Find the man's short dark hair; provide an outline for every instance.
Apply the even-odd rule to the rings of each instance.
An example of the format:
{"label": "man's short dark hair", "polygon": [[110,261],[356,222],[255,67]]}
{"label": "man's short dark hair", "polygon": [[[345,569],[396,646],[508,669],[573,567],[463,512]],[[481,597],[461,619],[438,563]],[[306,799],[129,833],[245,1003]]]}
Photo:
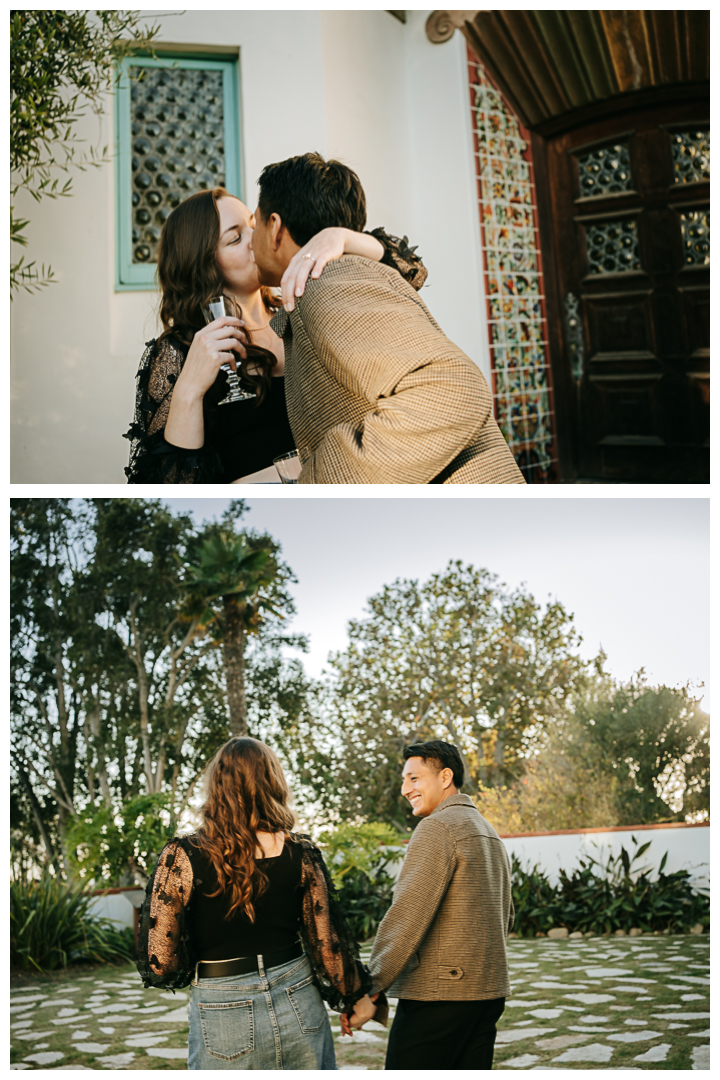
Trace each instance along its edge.
{"label": "man's short dark hair", "polygon": [[450,768],[453,773],[453,784],[459,790],[464,782],[464,766],[462,758],[457,748],[450,744],[441,740],[431,740],[426,742],[415,743],[405,747],[403,751],[403,757],[405,761],[413,757],[419,757],[436,768],[438,772],[445,768]]}
{"label": "man's short dark hair", "polygon": [[307,153],[265,167],[258,181],[260,189],[258,204],[263,220],[268,221],[272,213],[277,213],[296,244],[301,247],[322,229],[330,227],[343,227],[360,232],[364,230],[367,219],[365,194],[359,179],[353,170],[336,160],[326,161],[319,153]]}

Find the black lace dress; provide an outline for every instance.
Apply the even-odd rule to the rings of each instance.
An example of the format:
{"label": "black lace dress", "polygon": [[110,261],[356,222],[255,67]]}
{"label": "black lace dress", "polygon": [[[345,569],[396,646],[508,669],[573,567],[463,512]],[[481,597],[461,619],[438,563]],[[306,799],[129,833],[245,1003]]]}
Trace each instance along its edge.
{"label": "black lace dress", "polygon": [[[260,404],[254,399],[218,406],[227,391],[226,374],[220,371],[215,383],[206,394],[203,403],[205,442],[200,449],[182,449],[167,442],[164,436],[174,386],[185,362],[189,347],[171,336],[148,342],[137,375],[134,419],[125,437],[131,441],[130,459],[125,471],[130,484],[214,484],[229,483],[270,466],[275,458],[294,449],[294,442],[287,415],[283,377],[273,377],[269,391]],[[385,250],[381,262],[394,268],[416,289],[420,289],[427,278],[427,270],[405,237],[400,240],[379,228],[370,234],[380,240]]]}
{"label": "black lace dress", "polygon": [[[140,915],[137,952],[137,967],[145,986],[173,990],[188,986],[193,981],[196,963],[204,957],[198,956],[192,930],[193,894],[204,883],[194,877],[191,839],[177,838],[166,845],[148,884]],[[304,835],[291,833],[290,842],[301,847],[301,911],[300,936],[314,973],[314,980],[323,998],[336,1011],[352,1011],[352,1006],[369,991],[371,984],[370,972],[358,958],[359,950],[338,902],[337,895],[320,852]],[[383,995],[378,1001],[377,1019],[384,1023],[387,1017],[387,1002]]]}

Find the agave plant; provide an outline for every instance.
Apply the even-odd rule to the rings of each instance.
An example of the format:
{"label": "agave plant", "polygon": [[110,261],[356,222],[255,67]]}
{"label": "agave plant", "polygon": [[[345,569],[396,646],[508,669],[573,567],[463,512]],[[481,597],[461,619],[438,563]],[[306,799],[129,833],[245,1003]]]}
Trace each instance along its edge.
{"label": "agave plant", "polygon": [[122,928],[108,920],[95,918],[89,913],[90,895],[67,885],[47,872],[40,880],[12,881],[10,891],[11,965],[24,970],[50,971],[79,961],[124,962],[133,957],[133,935],[129,928]]}

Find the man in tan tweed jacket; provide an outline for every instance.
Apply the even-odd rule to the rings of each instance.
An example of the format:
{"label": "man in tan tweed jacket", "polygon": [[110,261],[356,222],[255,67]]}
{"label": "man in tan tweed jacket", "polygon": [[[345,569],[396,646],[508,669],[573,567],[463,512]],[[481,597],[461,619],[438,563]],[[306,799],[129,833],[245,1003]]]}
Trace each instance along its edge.
{"label": "man in tan tweed jacket", "polygon": [[[327,266],[318,280],[310,279],[289,316],[282,311],[271,324],[285,347],[285,390],[289,419],[296,445],[309,451],[298,482],[319,484],[426,483],[464,484],[469,483],[521,484],[525,482],[494,419],[490,389],[476,365],[446,337],[414,289],[393,267],[357,256],[345,256]],[[320,229],[340,226],[362,232],[366,222],[364,191],[355,173],[337,161],[326,161],[317,154],[307,154],[266,167],[259,179],[260,194],[252,245],[262,285],[278,286],[292,258]]]}
{"label": "man in tan tweed jacket", "polygon": [[[467,796],[459,792],[465,773],[458,749],[440,740],[406,746],[402,791],[421,820],[411,838],[390,907],[378,929],[369,963],[375,996],[384,990],[399,1000],[388,1044],[386,1069],[489,1069],[492,1065],[496,1027],[510,989],[505,940],[514,920],[508,855],[498,835]],[[362,1025],[373,1012],[368,998],[359,1003],[351,1020],[343,1022],[346,1031]]]}

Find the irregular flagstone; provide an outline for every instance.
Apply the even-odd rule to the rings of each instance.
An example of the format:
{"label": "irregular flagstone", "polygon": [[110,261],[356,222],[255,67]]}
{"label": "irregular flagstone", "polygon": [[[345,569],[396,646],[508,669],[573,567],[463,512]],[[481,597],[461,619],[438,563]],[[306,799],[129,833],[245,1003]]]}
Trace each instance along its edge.
{"label": "irregular flagstone", "polygon": [[145,1034],[128,1037],[125,1041],[126,1046],[139,1047],[145,1047],[159,1045],[168,1041],[167,1035]]}
{"label": "irregular flagstone", "polygon": [[502,1062],[501,1067],[502,1069],[509,1068],[526,1068],[531,1065],[536,1061],[539,1060],[538,1055],[526,1054],[515,1058],[508,1059]]}
{"label": "irregular flagstone", "polygon": [[29,1062],[33,1062],[39,1065],[43,1065],[50,1064],[63,1058],[64,1054],[58,1051],[47,1051],[30,1055],[24,1057],[24,1061]]}
{"label": "irregular flagstone", "polygon": [[146,1053],[151,1056],[168,1059],[187,1059],[188,1052],[187,1048],[180,1049],[156,1047],[157,1048],[146,1048]]}
{"label": "irregular flagstone", "polygon": [[680,1000],[687,1002],[697,1000],[707,1000],[706,996],[701,994],[694,994],[682,994]]}
{"label": "irregular flagstone", "polygon": [[613,1053],[613,1048],[599,1043],[594,1043],[586,1046],[569,1049],[558,1057],[553,1059],[553,1062],[579,1062],[586,1061],[600,1063],[608,1063]]}
{"label": "irregular flagstone", "polygon": [[562,1035],[547,1039],[537,1041],[536,1046],[545,1049],[552,1049],[550,1050],[560,1049],[586,1042],[590,1037],[589,1033],[581,1035]]}
{"label": "irregular flagstone", "polygon": [[586,1023],[593,1024],[591,1023],[610,1022],[610,1017],[599,1016],[591,1014],[587,1014],[577,1019],[581,1023]]}
{"label": "irregular flagstone", "polygon": [[592,968],[585,968],[586,974],[588,978],[592,978],[615,977],[631,975],[633,974],[630,969],[606,967],[596,967]]}
{"label": "irregular flagstone", "polygon": [[555,990],[562,989],[566,990],[571,989],[582,988],[587,984],[581,983],[563,983],[552,981],[546,981],[544,982],[532,983],[531,985],[534,989]]}
{"label": "irregular flagstone", "polygon": [[9,1065],[10,1070],[32,1069],[32,1065],[24,1063],[14,1063]]}
{"label": "irregular flagstone", "polygon": [[545,1009],[541,1008],[539,1009],[531,1010],[530,1015],[539,1019],[552,1019],[556,1018],[562,1014],[564,1008],[547,1008]]}
{"label": "irregular flagstone", "polygon": [[557,1029],[551,1027],[549,1028],[526,1028],[520,1031],[515,1030],[511,1031],[505,1030],[498,1031],[496,1039],[496,1044],[500,1045],[517,1041],[525,1038],[534,1037],[552,1032]]}
{"label": "irregular flagstone", "polygon": [[41,1003],[37,1008],[54,1007],[61,1005],[74,1005],[74,1001],[69,998],[52,999],[52,998]]}
{"label": "irregular flagstone", "polygon": [[36,1003],[47,999],[47,995],[34,995],[29,997],[10,997],[10,1005],[26,1005],[32,1003]]}
{"label": "irregular flagstone", "polygon": [[701,1032],[690,1032],[686,1033],[688,1037],[707,1037],[709,1038],[711,1034],[711,1029],[706,1030]]}
{"label": "irregular flagstone", "polygon": [[35,1008],[35,1002],[31,1003],[24,1003],[22,1004],[10,1005],[10,1013],[14,1014],[22,1012],[26,1012],[30,1010]]}
{"label": "irregular flagstone", "polygon": [[710,1048],[708,1044],[696,1047],[692,1050],[692,1070],[710,1070]]}
{"label": "irregular flagstone", "polygon": [[79,1009],[75,1008],[64,1008],[56,1015],[59,1017],[64,1017],[75,1016],[79,1013]]}
{"label": "irregular flagstone", "polygon": [[74,1040],[83,1041],[91,1037],[92,1033],[87,1031],[82,1030],[78,1030],[71,1033]]}
{"label": "irregular flagstone", "polygon": [[10,1025],[11,1030],[21,1030],[28,1027],[32,1026],[33,1020],[23,1020],[14,1023]]}
{"label": "irregular flagstone", "polygon": [[578,1025],[568,1025],[568,1030],[577,1032],[586,1031],[589,1033],[600,1033],[605,1034],[608,1030],[607,1028],[592,1026],[587,1026],[583,1027]]}
{"label": "irregular flagstone", "polygon": [[614,1001],[615,999],[612,995],[608,994],[592,993],[581,993],[577,994],[565,994],[564,997],[572,1001],[578,1001],[586,1005],[591,1005]]}
{"label": "irregular flagstone", "polygon": [[102,1053],[108,1049],[110,1044],[101,1044],[93,1042],[80,1042],[73,1044],[76,1050],[81,1052],[98,1053]]}
{"label": "irregular flagstone", "polygon": [[341,1044],[362,1043],[379,1043],[385,1041],[372,1033],[361,1030],[356,1030],[353,1036],[347,1035],[341,1035],[336,1041]]}
{"label": "irregular flagstone", "polygon": [[710,977],[692,976],[678,975],[677,973],[673,973],[673,978],[678,982],[695,984],[700,985],[710,985]]}
{"label": "irregular flagstone", "polygon": [[[168,1022],[183,1022],[187,1023],[188,1019],[188,1006],[181,1006],[180,1008],[171,1012],[163,1014],[159,1016],[155,1016],[150,1019],[141,1021],[141,1023],[155,1023],[159,1021],[163,1023]],[[147,1013],[150,1010],[143,1010],[143,1013]]]}
{"label": "irregular flagstone", "polygon": [[610,1041],[614,1041],[627,1043],[646,1040],[661,1037],[662,1033],[649,1030],[624,1032],[613,1034],[607,1036]]}
{"label": "irregular flagstone", "polygon": [[[673,1020],[679,1019],[684,1020],[709,1019],[711,1014],[708,1012],[682,1012],[678,1013],[674,1012],[670,1015]],[[654,1018],[666,1018],[661,1014],[652,1014]]]}
{"label": "irregular flagstone", "polygon": [[44,1031],[40,1032],[28,1032],[16,1033],[14,1037],[23,1040],[35,1040],[55,1033],[51,1031]]}
{"label": "irregular flagstone", "polygon": [[518,1008],[522,1007],[524,1008],[546,1004],[549,1002],[543,1000],[537,999],[534,1000],[530,999],[519,1000],[521,999],[517,998],[516,999],[506,1000],[505,1008]]}
{"label": "irregular flagstone", "polygon": [[130,1052],[96,1058],[95,1062],[100,1063],[103,1068],[127,1068],[131,1063],[135,1056],[134,1052]]}
{"label": "irregular flagstone", "polygon": [[112,1034],[116,1031],[115,1027],[110,1027],[102,1026],[99,1027],[99,1031],[105,1034]]}
{"label": "irregular flagstone", "polygon": [[609,988],[613,993],[618,992],[637,993],[640,987],[633,985],[617,985]]}
{"label": "irregular flagstone", "polygon": [[668,1023],[668,1029],[684,1029],[690,1026],[688,1023]]}
{"label": "irregular flagstone", "polygon": [[137,1005],[129,1002],[127,1003],[114,1003],[107,1005],[95,1006],[90,1008],[90,1011],[97,1015],[118,1012],[126,1012],[139,1009]]}
{"label": "irregular flagstone", "polygon": [[668,1052],[671,1048],[671,1044],[660,1043],[651,1048],[643,1054],[635,1056],[634,1060],[641,1062],[660,1062],[666,1060]]}

